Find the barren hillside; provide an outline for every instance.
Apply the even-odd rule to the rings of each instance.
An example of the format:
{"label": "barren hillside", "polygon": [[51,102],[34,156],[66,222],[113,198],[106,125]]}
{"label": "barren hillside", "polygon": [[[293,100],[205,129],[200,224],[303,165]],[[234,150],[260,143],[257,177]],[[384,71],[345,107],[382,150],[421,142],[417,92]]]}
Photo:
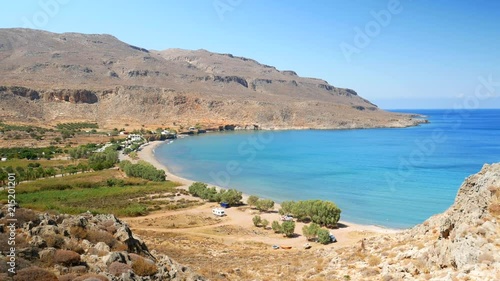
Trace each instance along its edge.
{"label": "barren hillside", "polygon": [[0,119],[51,124],[64,121],[96,121],[102,126],[114,126],[126,123],[170,126],[199,124],[209,126],[232,124],[250,128],[256,125],[262,128],[351,128],[374,127],[401,127],[415,125],[422,121],[406,115],[385,112],[361,97],[353,90],[334,87],[323,80],[299,77],[294,71],[281,71],[253,60],[228,54],[217,54],[202,50],[195,51],[172,49],[161,51],[149,50],[127,44],[110,35],[90,35],[74,33],[57,34],[43,31],[26,29],[0,29]]}

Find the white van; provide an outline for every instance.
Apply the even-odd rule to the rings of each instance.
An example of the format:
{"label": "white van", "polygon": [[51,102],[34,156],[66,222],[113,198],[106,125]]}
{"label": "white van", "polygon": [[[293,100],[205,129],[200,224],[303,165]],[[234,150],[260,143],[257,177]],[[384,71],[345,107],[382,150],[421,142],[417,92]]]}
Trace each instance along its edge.
{"label": "white van", "polygon": [[217,216],[225,216],[226,214],[225,215],[225,210],[220,208],[214,208],[213,210],[212,208],[212,213]]}

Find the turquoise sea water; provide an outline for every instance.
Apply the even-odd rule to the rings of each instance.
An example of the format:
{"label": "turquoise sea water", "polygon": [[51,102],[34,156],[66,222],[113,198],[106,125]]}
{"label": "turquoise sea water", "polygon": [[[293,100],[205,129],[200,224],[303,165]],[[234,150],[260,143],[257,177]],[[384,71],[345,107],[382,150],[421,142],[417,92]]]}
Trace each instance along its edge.
{"label": "turquoise sea water", "polygon": [[249,194],[254,194],[280,202],[286,200],[321,199],[334,201],[342,210],[341,220],[364,224],[372,224],[395,228],[406,228],[422,222],[430,216],[443,211],[451,205],[460,185],[466,177],[479,171],[484,163],[500,162],[500,110],[455,111],[451,110],[412,110],[411,112],[426,115],[430,123],[415,127],[398,129],[328,130],[282,131],[261,131],[205,134],[176,140],[171,144],[160,145],[154,155],[175,174],[191,179],[237,189]]}

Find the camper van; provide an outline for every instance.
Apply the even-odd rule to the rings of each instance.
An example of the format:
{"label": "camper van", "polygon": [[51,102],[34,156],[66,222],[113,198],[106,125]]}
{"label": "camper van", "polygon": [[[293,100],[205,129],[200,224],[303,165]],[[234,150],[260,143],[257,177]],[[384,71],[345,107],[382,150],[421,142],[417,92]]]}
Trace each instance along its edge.
{"label": "camper van", "polygon": [[214,208],[213,210],[212,208],[212,213],[217,216],[225,216],[225,210],[220,208]]}

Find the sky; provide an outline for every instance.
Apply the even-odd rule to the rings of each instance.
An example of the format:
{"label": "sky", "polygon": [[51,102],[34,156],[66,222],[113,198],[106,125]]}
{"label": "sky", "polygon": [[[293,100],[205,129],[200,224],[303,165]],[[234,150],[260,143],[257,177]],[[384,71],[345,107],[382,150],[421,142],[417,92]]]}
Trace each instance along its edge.
{"label": "sky", "polygon": [[352,88],[363,97],[386,109],[443,108],[500,108],[500,1],[488,0],[449,0],[443,1],[421,0],[319,0],[315,1],[297,0],[167,0],[161,1],[25,0],[21,1],[4,1],[0,14],[0,28],[23,27],[40,29],[58,33],[75,32],[113,35],[127,43],[149,49],[161,50],[169,48],[201,49],[251,58],[282,70],[294,70],[301,76],[320,78],[337,87]]}

